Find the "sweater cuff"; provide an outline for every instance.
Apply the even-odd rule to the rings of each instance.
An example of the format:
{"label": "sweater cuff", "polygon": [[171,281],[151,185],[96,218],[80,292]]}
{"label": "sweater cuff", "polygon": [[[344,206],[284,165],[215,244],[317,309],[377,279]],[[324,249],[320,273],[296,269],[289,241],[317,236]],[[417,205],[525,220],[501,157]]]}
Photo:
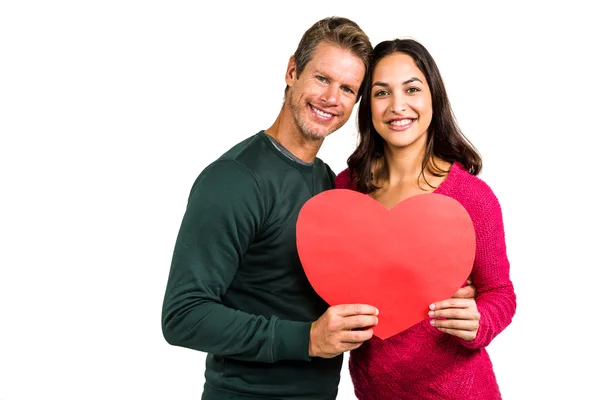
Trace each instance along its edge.
{"label": "sweater cuff", "polygon": [[283,320],[275,320],[273,344],[273,361],[286,360],[295,360],[310,361],[309,352],[309,343],[311,322],[302,322]]}
{"label": "sweater cuff", "polygon": [[485,338],[489,335],[485,334],[488,328],[487,320],[484,313],[480,313],[481,317],[479,323],[479,328],[475,338],[471,341],[467,341],[459,338],[460,343],[465,347],[469,349],[474,350],[486,347],[487,344]]}

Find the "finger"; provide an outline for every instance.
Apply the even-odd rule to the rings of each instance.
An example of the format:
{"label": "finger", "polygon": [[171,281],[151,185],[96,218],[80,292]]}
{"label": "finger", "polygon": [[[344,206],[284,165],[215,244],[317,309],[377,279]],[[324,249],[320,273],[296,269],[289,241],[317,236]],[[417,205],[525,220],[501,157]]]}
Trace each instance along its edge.
{"label": "finger", "polygon": [[471,341],[475,339],[477,334],[477,331],[468,331],[458,330],[443,328],[436,328],[440,331],[457,337],[467,341]]}
{"label": "finger", "polygon": [[448,299],[434,303],[429,306],[430,310],[437,310],[449,308],[466,308],[474,304],[474,299],[452,298]]}
{"label": "finger", "polygon": [[363,344],[363,342],[360,342],[356,343],[343,343],[343,352],[345,352],[357,349],[358,348]]}
{"label": "finger", "polygon": [[454,330],[467,331],[477,331],[479,327],[479,320],[444,320],[432,319],[430,322],[433,327],[439,328],[450,329]]}
{"label": "finger", "polygon": [[342,329],[347,330],[359,329],[366,328],[375,327],[378,323],[378,318],[374,316],[370,315],[355,315],[343,318],[342,323]]}
{"label": "finger", "polygon": [[344,317],[354,315],[378,315],[379,312],[377,308],[373,306],[364,304],[344,304],[342,305],[337,305],[329,308],[338,315]]}
{"label": "finger", "polygon": [[449,308],[447,309],[437,310],[428,312],[428,316],[431,318],[457,319],[464,320],[480,320],[480,314],[476,308],[465,308],[467,309],[459,308]]}
{"label": "finger", "polygon": [[340,342],[345,343],[349,343],[353,344],[357,343],[361,343],[372,338],[373,334],[373,329],[366,329],[364,330],[350,331],[346,331],[340,332],[339,337]]}

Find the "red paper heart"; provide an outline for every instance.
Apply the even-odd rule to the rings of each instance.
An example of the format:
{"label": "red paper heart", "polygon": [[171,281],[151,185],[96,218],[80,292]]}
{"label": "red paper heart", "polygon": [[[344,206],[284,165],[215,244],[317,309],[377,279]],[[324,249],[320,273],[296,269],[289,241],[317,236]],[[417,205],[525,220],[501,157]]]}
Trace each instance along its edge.
{"label": "red paper heart", "polygon": [[379,309],[379,324],[373,329],[376,336],[385,339],[427,318],[428,307],[431,303],[452,297],[470,275],[475,255],[475,234],[471,219],[460,203],[449,197],[433,193],[410,197],[389,210],[368,196],[348,189],[333,189],[321,193],[309,200],[300,211],[297,223],[297,247],[300,259],[309,281],[317,293],[330,305],[359,303],[373,305]]}

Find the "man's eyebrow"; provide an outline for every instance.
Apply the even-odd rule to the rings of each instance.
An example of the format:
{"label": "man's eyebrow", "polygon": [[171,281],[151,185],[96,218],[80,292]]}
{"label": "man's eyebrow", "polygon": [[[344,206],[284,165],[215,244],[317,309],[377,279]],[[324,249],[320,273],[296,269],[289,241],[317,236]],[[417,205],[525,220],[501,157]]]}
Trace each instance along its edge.
{"label": "man's eyebrow", "polygon": [[[329,75],[326,73],[322,71],[317,68],[315,68],[312,72],[314,76],[315,75],[321,76],[327,79],[330,79]],[[358,91],[361,85],[360,84],[346,83],[342,83],[341,86],[347,87],[355,91]]]}

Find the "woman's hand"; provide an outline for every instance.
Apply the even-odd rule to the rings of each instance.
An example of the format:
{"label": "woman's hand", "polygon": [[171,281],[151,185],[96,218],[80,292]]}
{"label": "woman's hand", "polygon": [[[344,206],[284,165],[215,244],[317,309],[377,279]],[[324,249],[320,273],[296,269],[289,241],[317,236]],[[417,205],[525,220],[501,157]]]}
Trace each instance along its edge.
{"label": "woman's hand", "polygon": [[474,299],[454,298],[449,299],[434,303],[430,305],[429,317],[431,317],[431,324],[439,330],[468,341],[474,340],[478,332],[480,317],[475,300]]}

